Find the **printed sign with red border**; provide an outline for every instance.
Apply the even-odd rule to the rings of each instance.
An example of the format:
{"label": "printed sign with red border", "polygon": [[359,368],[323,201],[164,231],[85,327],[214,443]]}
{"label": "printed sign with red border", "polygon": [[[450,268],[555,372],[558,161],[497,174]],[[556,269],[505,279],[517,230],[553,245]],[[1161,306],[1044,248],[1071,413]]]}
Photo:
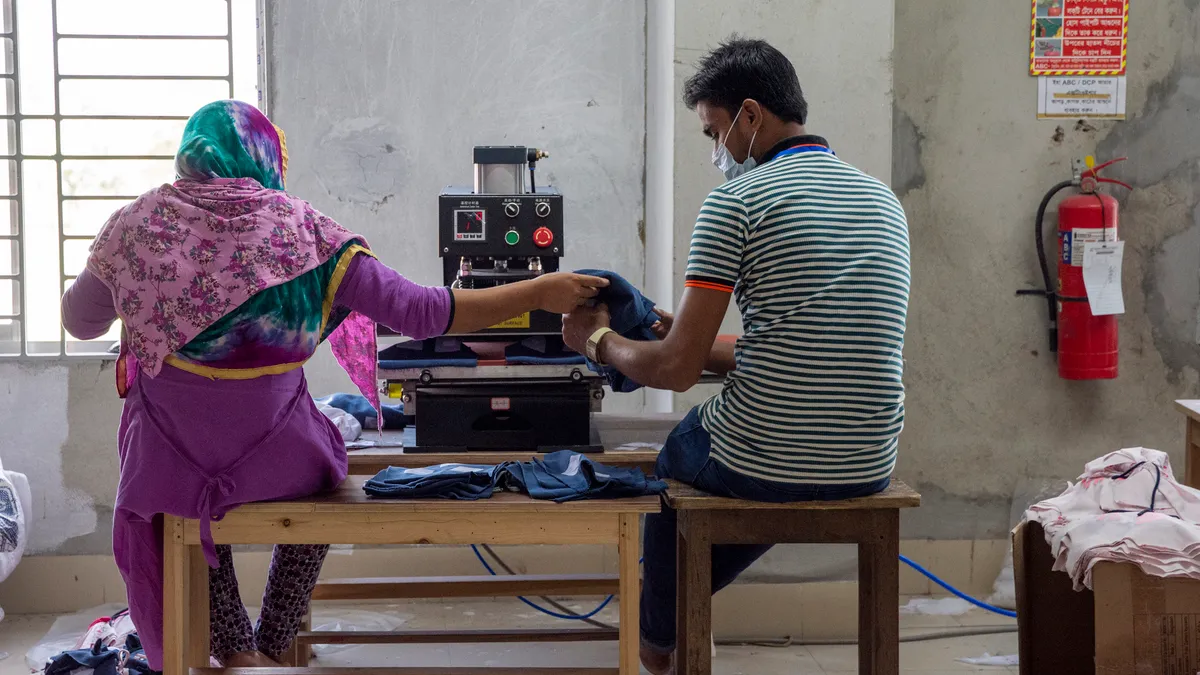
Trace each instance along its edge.
{"label": "printed sign with red border", "polygon": [[1081,75],[1104,76],[1124,75],[1126,70],[1129,0],[1032,0],[1032,13],[1030,67],[1030,75],[1077,76]]}

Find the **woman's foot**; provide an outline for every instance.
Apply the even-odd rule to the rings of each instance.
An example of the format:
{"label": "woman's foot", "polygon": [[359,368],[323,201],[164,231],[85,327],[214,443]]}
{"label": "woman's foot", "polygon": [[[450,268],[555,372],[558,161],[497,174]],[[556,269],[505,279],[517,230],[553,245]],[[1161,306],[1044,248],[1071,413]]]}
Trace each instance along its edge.
{"label": "woman's foot", "polygon": [[256,651],[245,651],[236,653],[225,659],[224,664],[224,668],[245,668],[268,667],[280,667],[279,663],[271,659],[263,653]]}
{"label": "woman's foot", "polygon": [[672,670],[672,663],[673,659],[671,654],[663,654],[643,643],[640,648],[640,660],[642,664],[651,675],[669,675]]}

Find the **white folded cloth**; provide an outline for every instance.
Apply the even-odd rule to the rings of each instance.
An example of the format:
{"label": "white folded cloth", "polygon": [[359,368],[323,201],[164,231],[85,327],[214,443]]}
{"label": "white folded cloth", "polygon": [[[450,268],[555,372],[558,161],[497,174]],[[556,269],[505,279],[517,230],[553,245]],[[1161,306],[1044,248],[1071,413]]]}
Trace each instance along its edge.
{"label": "white folded cloth", "polygon": [[1053,570],[1070,573],[1076,589],[1091,588],[1091,570],[1097,562],[1109,561],[1136,564],[1147,574],[1163,577],[1182,577],[1200,579],[1200,491],[1176,482],[1166,453],[1146,448],[1129,448],[1120,450],[1088,463],[1078,483],[1070,485],[1060,496],[1034,504],[1025,512],[1025,520],[1041,523],[1055,559]]}

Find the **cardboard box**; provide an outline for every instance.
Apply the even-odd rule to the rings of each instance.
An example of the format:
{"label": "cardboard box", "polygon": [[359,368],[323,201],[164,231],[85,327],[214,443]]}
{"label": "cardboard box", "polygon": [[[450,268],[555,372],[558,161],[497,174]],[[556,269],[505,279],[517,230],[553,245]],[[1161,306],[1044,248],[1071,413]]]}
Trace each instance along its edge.
{"label": "cardboard box", "polygon": [[1093,591],[1095,598],[1095,670],[1098,675],[1196,675],[1200,670],[1200,580],[1146,576],[1137,566],[1129,564],[1100,563],[1093,570]]}
{"label": "cardboard box", "polygon": [[1021,675],[1197,675],[1200,671],[1200,580],[1153,578],[1131,564],[1100,563],[1093,570],[1093,591],[1075,592],[1068,574],[1051,570],[1053,562],[1043,529],[1036,523],[1023,523],[1013,530],[1014,570],[1016,585]]}
{"label": "cardboard box", "polygon": [[1095,675],[1095,636],[1094,623],[1095,611],[1092,591],[1075,592],[1069,574],[1052,571],[1053,559],[1042,527],[1037,523],[1022,523],[1013,530],[1014,564],[1018,619],[1019,669],[1020,675]]}

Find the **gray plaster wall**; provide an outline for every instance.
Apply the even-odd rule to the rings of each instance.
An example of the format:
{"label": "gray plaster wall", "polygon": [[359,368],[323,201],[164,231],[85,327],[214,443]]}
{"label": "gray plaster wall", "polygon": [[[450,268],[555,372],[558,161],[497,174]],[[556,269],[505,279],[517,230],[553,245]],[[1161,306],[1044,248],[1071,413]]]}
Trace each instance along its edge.
{"label": "gray plaster wall", "polygon": [[[441,284],[441,262],[437,255],[437,195],[446,184],[471,185],[473,145],[531,145],[550,151],[550,158],[538,164],[538,182],[556,185],[565,195],[566,268],[608,268],[639,282],[643,279],[643,190],[645,118],[645,3],[631,0],[518,0],[499,2],[396,0],[268,0],[270,112],[288,136],[290,189],[345,225],[365,235],[382,260],[420,283]],[[344,390],[351,386],[327,352],[307,369],[314,392]],[[610,411],[640,410],[642,395],[610,396],[604,407]]]}
{"label": "gray plaster wall", "polygon": [[[948,539],[1001,538],[1009,526],[1014,495],[1031,494],[1051,479],[1074,478],[1086,460],[1125,445],[1166,449],[1181,467],[1182,423],[1170,405],[1173,398],[1198,395],[1197,314],[1200,309],[1200,47],[1200,2],[1178,0],[1135,3],[1130,24],[1129,121],[1080,123],[1035,120],[1036,81],[1027,75],[1028,7],[1023,3],[895,0],[895,51],[871,45],[890,44],[890,3],[796,0],[737,5],[678,0],[677,87],[701,51],[732,31],[766,36],[794,59],[813,107],[811,129],[829,138],[842,157],[890,181],[903,200],[912,232],[914,281],[906,355],[908,417],[897,475],[921,489],[926,505],[904,517],[905,536]],[[565,3],[506,2],[493,16],[490,3],[442,2],[447,18],[418,2],[288,0],[275,3],[274,54],[276,117],[289,134],[291,188],[366,235],[384,259],[426,284],[438,281],[432,229],[434,196],[444,183],[470,181],[469,148],[479,142],[544,144],[554,155],[543,168],[567,193],[572,242],[569,265],[603,264],[640,279],[643,3],[628,1]],[[29,473],[35,494],[32,554],[107,553],[117,471],[115,435],[120,411],[110,366],[79,363],[0,364],[0,454],[6,468]],[[1115,175],[1137,186],[1122,198],[1122,238],[1128,241],[1120,377],[1116,382],[1068,383],[1059,379],[1045,345],[1043,305],[1012,293],[1038,283],[1032,236],[1032,215],[1045,189],[1069,175],[1070,159],[1087,154],[1132,157]],[[676,120],[675,208],[677,268],[680,272],[692,219],[705,193],[720,180],[690,113],[680,106]],[[792,549],[775,554],[758,574],[837,578],[848,569],[834,555],[810,559]],[[465,26],[478,35],[536,35],[521,56],[492,45],[455,52],[434,35],[461,34]],[[316,391],[346,388],[333,366],[318,364],[309,372]],[[853,44],[827,35],[838,27],[853,27]],[[538,92],[528,97],[515,89],[530,82]],[[437,64],[471,62],[450,72]],[[810,51],[815,40],[834,51]]]}
{"label": "gray plaster wall", "polygon": [[[675,135],[674,254],[677,298],[682,292],[682,281],[691,233],[698,210],[710,190],[725,180],[711,162],[713,143],[702,135],[698,117],[682,103],[683,82],[694,73],[697,60],[732,34],[765,39],[784,53],[793,62],[810,108],[808,131],[826,137],[840,157],[882,180],[889,181],[892,161],[891,141],[893,0],[763,0],[752,3],[729,3],[716,0],[676,0],[675,67],[676,105]],[[717,386],[702,386],[675,397],[675,410],[686,410],[716,392]],[[732,301],[721,332],[741,333],[740,318]]]}
{"label": "gray plaster wall", "polygon": [[[912,240],[913,285],[906,345],[907,424],[902,436],[898,475],[922,491],[925,505],[904,520],[907,534],[943,538],[993,538],[1005,535],[1014,494],[1027,494],[1055,478],[1075,478],[1086,461],[1121,447],[1144,446],[1169,451],[1178,470],[1182,471],[1182,422],[1171,400],[1198,394],[1197,306],[1200,295],[1200,191],[1196,188],[1200,161],[1200,54],[1197,50],[1200,13],[1194,0],[1132,2],[1128,66],[1128,122],[1037,121],[1036,80],[1028,75],[1029,3],[1014,2],[958,2],[951,0],[896,0],[896,21],[893,182],[907,212]],[[1070,382],[1060,379],[1047,345],[1044,301],[1014,295],[1015,289],[1041,286],[1034,249],[1033,218],[1042,194],[1055,183],[1070,178],[1070,161],[1091,153],[1101,160],[1127,154],[1131,159],[1110,174],[1134,184],[1134,192],[1114,191],[1122,203],[1121,238],[1127,241],[1123,279],[1126,314],[1120,318],[1120,377],[1109,382]]]}

